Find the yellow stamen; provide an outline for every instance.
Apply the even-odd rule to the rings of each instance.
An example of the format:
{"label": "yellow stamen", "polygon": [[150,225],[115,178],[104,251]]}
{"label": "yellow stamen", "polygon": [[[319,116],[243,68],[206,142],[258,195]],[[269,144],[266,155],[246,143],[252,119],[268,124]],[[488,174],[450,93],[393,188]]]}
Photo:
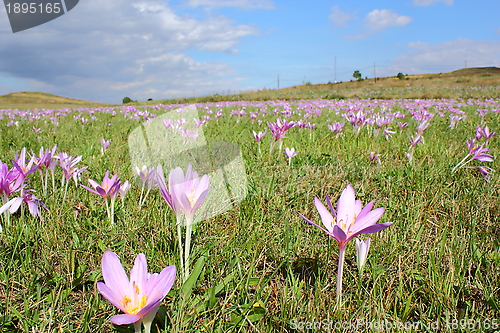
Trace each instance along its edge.
{"label": "yellow stamen", "polygon": [[122,302],[123,302],[124,306],[126,307],[132,300],[125,295]]}

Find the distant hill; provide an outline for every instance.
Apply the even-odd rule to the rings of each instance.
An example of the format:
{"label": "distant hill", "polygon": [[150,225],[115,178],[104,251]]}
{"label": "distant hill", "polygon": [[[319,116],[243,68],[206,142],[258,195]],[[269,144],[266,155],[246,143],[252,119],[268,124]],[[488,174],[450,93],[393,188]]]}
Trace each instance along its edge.
{"label": "distant hill", "polygon": [[0,109],[22,109],[45,108],[55,108],[53,109],[62,108],[89,107],[103,106],[106,104],[90,102],[90,101],[74,99],[41,92],[19,92],[15,93],[12,93],[0,96]]}
{"label": "distant hill", "polygon": [[[454,98],[459,97],[500,98],[500,89],[494,93],[484,93],[480,91],[473,94],[465,92],[462,97],[448,87],[477,87],[500,86],[500,67],[477,67],[475,68],[466,68],[444,73],[418,74],[412,74],[399,78],[395,75],[388,77],[371,78],[360,81],[355,80],[335,83],[313,84],[306,84],[279,89],[264,89],[257,91],[247,92],[231,95],[216,95],[195,97],[128,103],[134,105],[146,105],[157,104],[209,102],[249,100],[289,100],[319,98],[333,99],[342,98],[380,98],[384,99],[399,98]],[[68,98],[41,92],[19,92],[0,96],[0,109],[23,109],[46,108],[56,109],[63,108],[92,107],[106,106],[109,104],[96,103],[88,101]],[[370,94],[367,90],[379,90],[377,94]],[[403,88],[424,88],[424,90],[417,89],[409,90]]]}

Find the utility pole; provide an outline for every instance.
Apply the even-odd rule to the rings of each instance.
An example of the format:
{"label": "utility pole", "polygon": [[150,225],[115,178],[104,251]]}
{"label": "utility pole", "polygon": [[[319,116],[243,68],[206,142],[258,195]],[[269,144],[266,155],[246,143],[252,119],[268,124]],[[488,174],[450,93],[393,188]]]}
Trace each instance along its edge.
{"label": "utility pole", "polygon": [[377,79],[376,76],[376,64],[374,61],[374,81],[375,83]]}
{"label": "utility pole", "polygon": [[278,73],[277,80],[277,88],[279,91],[280,87],[280,80],[279,75]]}

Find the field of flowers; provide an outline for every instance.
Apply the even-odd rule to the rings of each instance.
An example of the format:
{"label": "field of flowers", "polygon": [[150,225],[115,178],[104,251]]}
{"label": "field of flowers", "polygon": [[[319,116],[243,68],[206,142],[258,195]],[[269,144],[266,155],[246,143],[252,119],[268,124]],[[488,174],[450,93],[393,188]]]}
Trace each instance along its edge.
{"label": "field of flowers", "polygon": [[0,332],[141,332],[171,332],[416,331],[497,331],[500,327],[500,183],[495,172],[500,144],[500,98],[402,99],[319,99],[292,101],[245,101],[68,109],[0,110]]}

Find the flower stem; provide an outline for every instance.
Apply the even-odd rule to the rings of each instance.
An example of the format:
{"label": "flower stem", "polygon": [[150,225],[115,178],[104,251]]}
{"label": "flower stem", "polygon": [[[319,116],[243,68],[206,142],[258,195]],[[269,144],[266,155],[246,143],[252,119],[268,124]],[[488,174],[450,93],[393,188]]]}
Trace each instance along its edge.
{"label": "flower stem", "polygon": [[467,155],[452,169],[452,173],[453,173],[458,169],[464,166],[472,160],[472,159],[468,161],[465,160],[469,157],[469,154]]}
{"label": "flower stem", "polygon": [[180,216],[178,216],[177,219],[177,227],[178,239],[179,255],[181,268],[180,270],[184,275],[184,259],[183,254],[182,239],[181,220]]}
{"label": "flower stem", "polygon": [[345,246],[340,246],[339,251],[338,267],[337,282],[337,309],[340,309],[341,305],[342,291],[342,283],[343,269],[345,253]]}
{"label": "flower stem", "polygon": [[185,257],[184,264],[184,278],[186,281],[189,276],[189,264],[190,248],[192,232],[192,219],[186,217],[186,237],[185,242],[184,259]]}

